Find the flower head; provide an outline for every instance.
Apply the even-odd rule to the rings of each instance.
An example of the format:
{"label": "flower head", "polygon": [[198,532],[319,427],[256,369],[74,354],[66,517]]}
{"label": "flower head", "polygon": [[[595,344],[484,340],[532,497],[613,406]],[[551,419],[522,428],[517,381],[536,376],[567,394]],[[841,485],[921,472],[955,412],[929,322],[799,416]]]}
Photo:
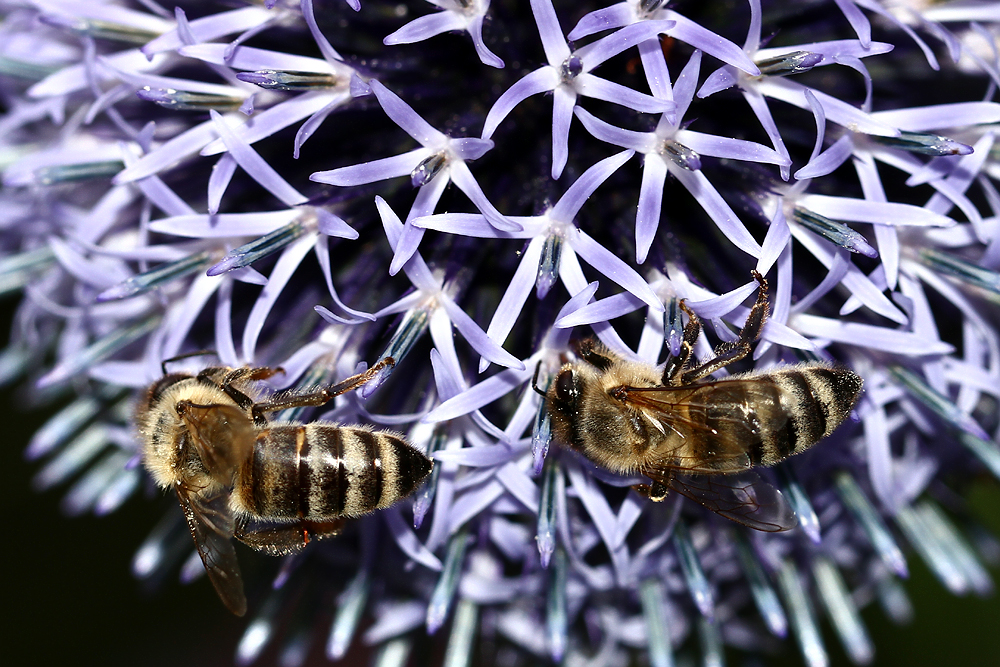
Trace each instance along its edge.
{"label": "flower head", "polygon": [[[299,665],[324,631],[326,656],[337,660],[359,643],[378,648],[381,664],[403,664],[418,641],[443,654],[450,665],[542,659],[569,664],[672,664],[674,649],[693,636],[707,664],[718,663],[727,644],[760,653],[793,639],[810,667],[827,664],[820,617],[828,617],[851,659],[864,664],[879,651],[858,610],[878,597],[900,618],[908,565],[919,556],[952,593],[987,592],[992,583],[961,493],[972,475],[1000,476],[1000,249],[998,19],[983,3],[949,2],[927,7],[869,0],[823,3],[589,3],[456,0],[394,4],[279,0],[236,7],[230,2],[197,2],[167,12],[149,1],[103,3],[40,0],[5,4],[0,69],[3,93],[0,288],[23,294],[12,342],[0,355],[0,380],[26,382],[38,402],[73,395],[27,446],[41,491],[66,484],[63,506],[71,514],[112,512],[148,483],[130,404],[162,375],[215,367],[261,367],[247,401],[328,387],[382,360],[368,384],[322,405],[294,405],[273,419],[390,428],[436,462],[426,484],[409,499],[345,525],[341,534],[278,560],[258,555],[260,577],[246,577],[251,622],[235,650],[239,664],[255,663],[268,645],[281,645],[282,662]],[[597,348],[648,377],[604,388],[610,401],[645,391],[710,391],[728,377],[792,391],[818,421],[830,396],[788,389],[789,365],[846,366],[865,381],[852,418],[810,450],[753,473],[758,481],[698,475],[686,487],[632,468],[618,475],[572,448],[548,402],[574,390],[565,363],[597,374],[610,363]],[[173,497],[132,562],[139,578],[196,580],[206,572]],[[680,400],[674,413],[720,410],[722,421],[755,434],[814,427],[791,407],[762,418],[754,395],[732,410]],[[798,528],[768,535],[724,519],[756,504],[773,505]],[[594,421],[667,431],[666,423],[621,408]],[[719,427],[698,432],[708,451],[719,445]]]}

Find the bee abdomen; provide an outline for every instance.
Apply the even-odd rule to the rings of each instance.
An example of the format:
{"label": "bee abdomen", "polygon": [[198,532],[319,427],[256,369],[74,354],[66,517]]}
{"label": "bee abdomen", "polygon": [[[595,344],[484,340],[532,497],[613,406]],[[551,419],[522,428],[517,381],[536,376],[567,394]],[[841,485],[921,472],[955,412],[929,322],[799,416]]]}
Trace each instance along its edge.
{"label": "bee abdomen", "polygon": [[762,446],[755,456],[760,460],[751,462],[757,465],[773,465],[792,455],[800,453],[834,432],[847,417],[857,401],[862,385],[862,379],[849,369],[816,364],[793,367],[776,371],[763,377],[775,386],[784,420],[776,415],[774,419],[762,420]]}
{"label": "bee abdomen", "polygon": [[250,467],[252,480],[243,480],[243,498],[251,497],[251,511],[263,517],[316,520],[358,516],[388,507],[411,493],[430,472],[431,461],[396,435],[329,423],[316,422],[307,424],[278,424],[260,432]]}

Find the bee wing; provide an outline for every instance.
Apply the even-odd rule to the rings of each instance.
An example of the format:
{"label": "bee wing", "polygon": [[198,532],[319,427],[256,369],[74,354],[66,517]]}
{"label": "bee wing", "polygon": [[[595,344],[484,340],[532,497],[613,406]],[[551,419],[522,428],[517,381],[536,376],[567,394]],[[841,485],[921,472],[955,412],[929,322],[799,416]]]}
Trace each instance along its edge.
{"label": "bee wing", "polygon": [[[751,443],[760,441],[761,437],[753,420],[749,419],[745,407],[753,392],[753,384],[737,380],[715,382],[683,387],[623,387],[626,403],[662,425],[666,429],[678,435],[683,443],[674,451],[665,451],[661,466],[685,472],[704,474],[725,474],[742,472],[752,467],[748,449]],[[692,446],[688,443],[704,443],[697,447],[696,455],[690,452]]]}
{"label": "bee wing", "polygon": [[720,515],[750,528],[765,532],[780,532],[790,530],[798,524],[797,516],[778,489],[763,480],[754,472],[745,472],[737,475],[693,476],[672,476],[665,483],[672,489]]}
{"label": "bee wing", "polygon": [[181,417],[192,437],[191,441],[197,449],[202,461],[213,478],[223,483],[229,483],[236,468],[249,457],[254,445],[256,433],[253,423],[247,414],[234,405],[219,404],[201,405],[185,401],[179,401],[178,406]]}
{"label": "bee wing", "polygon": [[241,574],[232,540],[235,528],[235,521],[228,504],[228,492],[220,491],[210,496],[179,484],[176,490],[189,529],[210,580],[222,601],[229,610],[238,616],[245,615],[247,604]]}

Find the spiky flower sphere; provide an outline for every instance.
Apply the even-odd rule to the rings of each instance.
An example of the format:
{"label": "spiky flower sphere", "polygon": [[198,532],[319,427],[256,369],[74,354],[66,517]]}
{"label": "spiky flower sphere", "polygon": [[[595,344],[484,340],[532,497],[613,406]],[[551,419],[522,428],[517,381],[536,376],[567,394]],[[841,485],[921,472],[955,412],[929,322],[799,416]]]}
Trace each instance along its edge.
{"label": "spiky flower sphere", "polygon": [[[853,661],[866,664],[875,651],[857,610],[877,598],[895,615],[907,612],[900,582],[913,551],[956,593],[990,589],[976,537],[958,492],[973,475],[1000,475],[997,438],[1000,391],[1000,154],[993,141],[1000,122],[1000,11],[996,2],[907,3],[901,0],[563,2],[511,0],[193,2],[14,0],[0,3],[3,170],[0,277],[3,291],[24,291],[10,346],[0,357],[3,382],[25,377],[40,401],[70,387],[77,396],[30,443],[41,489],[69,482],[64,505],[71,514],[111,512],[149,484],[130,412],[135,395],[161,375],[161,361],[205,349],[216,355],[174,361],[179,370],[214,364],[282,367],[266,384],[275,391],[331,384],[389,355],[397,361],[391,374],[322,408],[281,417],[394,427],[437,462],[433,475],[413,499],[351,524],[345,533],[274,565],[275,581],[247,581],[251,621],[236,658],[245,665],[275,642],[290,665],[310,653],[300,629],[326,623],[326,654],[336,660],[358,641],[378,649],[379,665],[403,665],[415,645],[451,664],[530,664],[534,657],[574,665],[668,664],[686,639],[713,665],[726,645],[763,651],[787,635],[812,667],[828,660],[816,624],[827,615]],[[617,477],[553,442],[544,403],[530,384],[546,384],[582,338],[593,335],[618,354],[656,365],[680,350],[681,299],[708,325],[694,352],[702,359],[737,332],[747,315],[754,268],[771,279],[772,314],[745,370],[822,358],[849,366],[866,380],[855,419],[808,452],[760,474],[785,492],[801,527],[776,535],[748,531],[679,496],[655,505],[627,488],[642,479]],[[204,573],[173,498],[164,498],[165,517],[134,556],[137,576],[196,578]]]}

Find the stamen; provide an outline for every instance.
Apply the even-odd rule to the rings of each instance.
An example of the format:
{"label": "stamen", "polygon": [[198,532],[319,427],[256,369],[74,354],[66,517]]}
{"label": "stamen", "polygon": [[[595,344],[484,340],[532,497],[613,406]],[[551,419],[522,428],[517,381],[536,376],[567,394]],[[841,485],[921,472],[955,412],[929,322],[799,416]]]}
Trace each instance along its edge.
{"label": "stamen", "polygon": [[821,529],[817,515],[807,495],[801,485],[787,466],[777,466],[777,472],[783,483],[789,502],[798,518],[799,525],[814,544],[820,544],[822,539],[821,534]]}
{"label": "stamen", "polygon": [[412,648],[413,642],[411,636],[406,636],[396,637],[385,642],[379,646],[373,665],[373,667],[405,667],[408,661]]}
{"label": "stamen", "polygon": [[34,184],[41,186],[76,183],[83,181],[97,179],[109,179],[124,169],[126,165],[120,160],[104,160],[100,161],[38,167],[31,173]]}
{"label": "stamen", "polygon": [[549,572],[548,589],[546,608],[546,633],[550,655],[556,664],[560,663],[566,650],[568,633],[567,598],[567,559],[563,549],[556,549],[553,566]]}
{"label": "stamen", "polygon": [[250,83],[269,90],[292,91],[307,91],[334,88],[339,82],[338,78],[330,73],[298,71],[264,70],[259,70],[252,72],[241,72],[236,75],[237,79]]}
{"label": "stamen", "polygon": [[969,433],[984,440],[989,440],[989,436],[973,418],[965,413],[949,399],[927,384],[915,373],[904,367],[897,365],[891,365],[888,369],[893,378],[903,385],[914,398],[948,423],[961,431]]}
{"label": "stamen", "polygon": [[[441,465],[437,464],[433,468],[428,479],[417,493],[413,505],[414,528],[419,530],[432,503],[440,475]],[[435,429],[429,442],[426,454],[432,459],[434,453],[443,449],[447,443],[449,435],[446,425],[438,425]]]}
{"label": "stamen", "polygon": [[559,462],[554,456],[546,459],[543,474],[538,514],[536,543],[539,551],[542,568],[548,567],[550,558],[556,546],[557,520],[556,514],[557,500],[560,495],[565,493],[565,482]]}
{"label": "stamen", "polygon": [[428,634],[433,634],[444,624],[449,612],[457,590],[464,563],[465,554],[469,540],[467,528],[463,528],[450,537],[442,570],[431,596],[427,611],[426,621]]}
{"label": "stamen", "polygon": [[255,240],[233,249],[220,261],[207,271],[207,275],[213,276],[247,266],[260,259],[274,253],[288,245],[305,234],[308,229],[300,221],[296,220],[269,233]]}
{"label": "stamen", "polygon": [[734,530],[736,551],[745,574],[755,603],[768,628],[775,636],[783,638],[787,635],[788,622],[783,608],[774,589],[771,585],[763,566],[744,531]]}
{"label": "stamen", "polygon": [[835,476],[836,487],[842,502],[862,528],[879,557],[889,570],[901,577],[908,577],[908,569],[904,555],[876,509],[871,504],[852,475],[846,471],[841,471]]}
{"label": "stamen", "polygon": [[367,603],[371,587],[370,577],[366,568],[362,567],[348,585],[339,598],[326,649],[327,658],[335,661],[341,659],[346,653],[350,646]]}
{"label": "stamen", "polygon": [[121,283],[105,290],[96,297],[96,301],[101,302],[134,297],[147,292],[176,280],[198,272],[211,262],[211,255],[207,250],[175,261],[162,264],[155,268],[130,277]]}
{"label": "stamen", "polygon": [[683,339],[683,326],[682,311],[680,307],[680,300],[675,297],[671,297],[668,301],[663,316],[664,342],[669,354],[673,357],[679,357],[681,350],[681,346]]}
{"label": "stamen", "polygon": [[913,507],[905,506],[900,508],[895,517],[896,523],[935,576],[951,593],[962,596],[968,589],[969,585],[959,565],[952,560],[947,548],[941,544],[939,533],[926,523],[924,516]]}
{"label": "stamen", "polygon": [[544,299],[558,278],[562,244],[563,240],[560,234],[550,234],[545,240],[543,247],[536,278],[536,294],[539,299]]}
{"label": "stamen", "polygon": [[683,576],[693,600],[702,615],[709,619],[714,619],[714,597],[709,583],[686,525],[683,521],[678,521],[675,527],[673,537]]}
{"label": "stamen", "polygon": [[438,153],[434,153],[423,160],[411,171],[411,185],[416,188],[428,184],[444,167],[448,161],[445,155]]}
{"label": "stamen", "polygon": [[233,111],[239,109],[244,102],[246,98],[212,93],[200,93],[170,89],[153,88],[146,86],[137,91],[136,95],[141,99],[155,103],[167,109],[178,111],[202,111],[215,110],[221,112]]}
{"label": "stamen", "polygon": [[970,146],[946,137],[927,133],[901,131],[897,137],[869,135],[868,138],[875,143],[885,146],[917,154],[931,156],[964,155],[971,154],[974,149]]}
{"label": "stamen", "polygon": [[924,248],[917,252],[918,260],[930,268],[948,277],[956,279],[966,284],[986,290],[995,294],[1000,294],[1000,272],[989,270],[959,257],[933,248]]}
{"label": "stamen", "polygon": [[874,656],[874,647],[863,623],[858,609],[853,600],[839,571],[831,560],[825,557],[815,557],[813,561],[813,575],[816,582],[820,598],[824,605],[848,655],[854,664],[869,664]]}
{"label": "stamen", "polygon": [[786,76],[798,74],[809,71],[823,60],[823,55],[806,51],[794,51],[782,55],[756,61],[756,64],[761,71],[761,75],[774,76]]}
{"label": "stamen", "polygon": [[162,574],[172,567],[191,546],[191,541],[183,514],[174,510],[165,514],[134,554],[131,566],[132,573],[139,579],[159,578]]}
{"label": "stamen", "polygon": [[795,206],[791,218],[807,229],[821,236],[834,244],[851,252],[873,258],[878,256],[877,252],[860,233],[852,229],[846,225],[805,209],[799,206]]}
{"label": "stamen", "polygon": [[40,22],[54,27],[68,30],[78,34],[98,39],[104,39],[136,45],[143,45],[160,36],[160,32],[149,30],[144,30],[131,25],[116,23],[104,20],[79,16],[70,16],[65,14],[43,13],[38,16]]}
{"label": "stamen", "polygon": [[693,150],[671,139],[667,139],[661,144],[660,154],[668,158],[676,165],[690,171],[698,171],[701,167],[700,155]]}
{"label": "stamen", "polygon": [[796,566],[791,559],[784,559],[778,573],[778,583],[789,610],[792,630],[808,667],[827,667],[829,659],[821,638],[816,621],[815,614]]}
{"label": "stamen", "polygon": [[473,645],[478,625],[478,605],[469,599],[463,598],[458,603],[443,662],[441,667],[470,667],[473,650]]}
{"label": "stamen", "polygon": [[705,667],[725,667],[724,651],[721,633],[719,627],[715,621],[705,617],[699,617],[697,620],[698,634],[702,649],[703,660],[702,663]]}
{"label": "stamen", "polygon": [[640,584],[639,590],[643,616],[645,621],[648,640],[649,660],[651,667],[673,667],[674,663],[670,632],[666,611],[664,607],[665,592],[662,584],[658,579],[650,578]]}
{"label": "stamen", "polygon": [[560,70],[560,74],[563,82],[567,83],[573,80],[583,72],[583,61],[575,54],[569,56],[561,65]]}

